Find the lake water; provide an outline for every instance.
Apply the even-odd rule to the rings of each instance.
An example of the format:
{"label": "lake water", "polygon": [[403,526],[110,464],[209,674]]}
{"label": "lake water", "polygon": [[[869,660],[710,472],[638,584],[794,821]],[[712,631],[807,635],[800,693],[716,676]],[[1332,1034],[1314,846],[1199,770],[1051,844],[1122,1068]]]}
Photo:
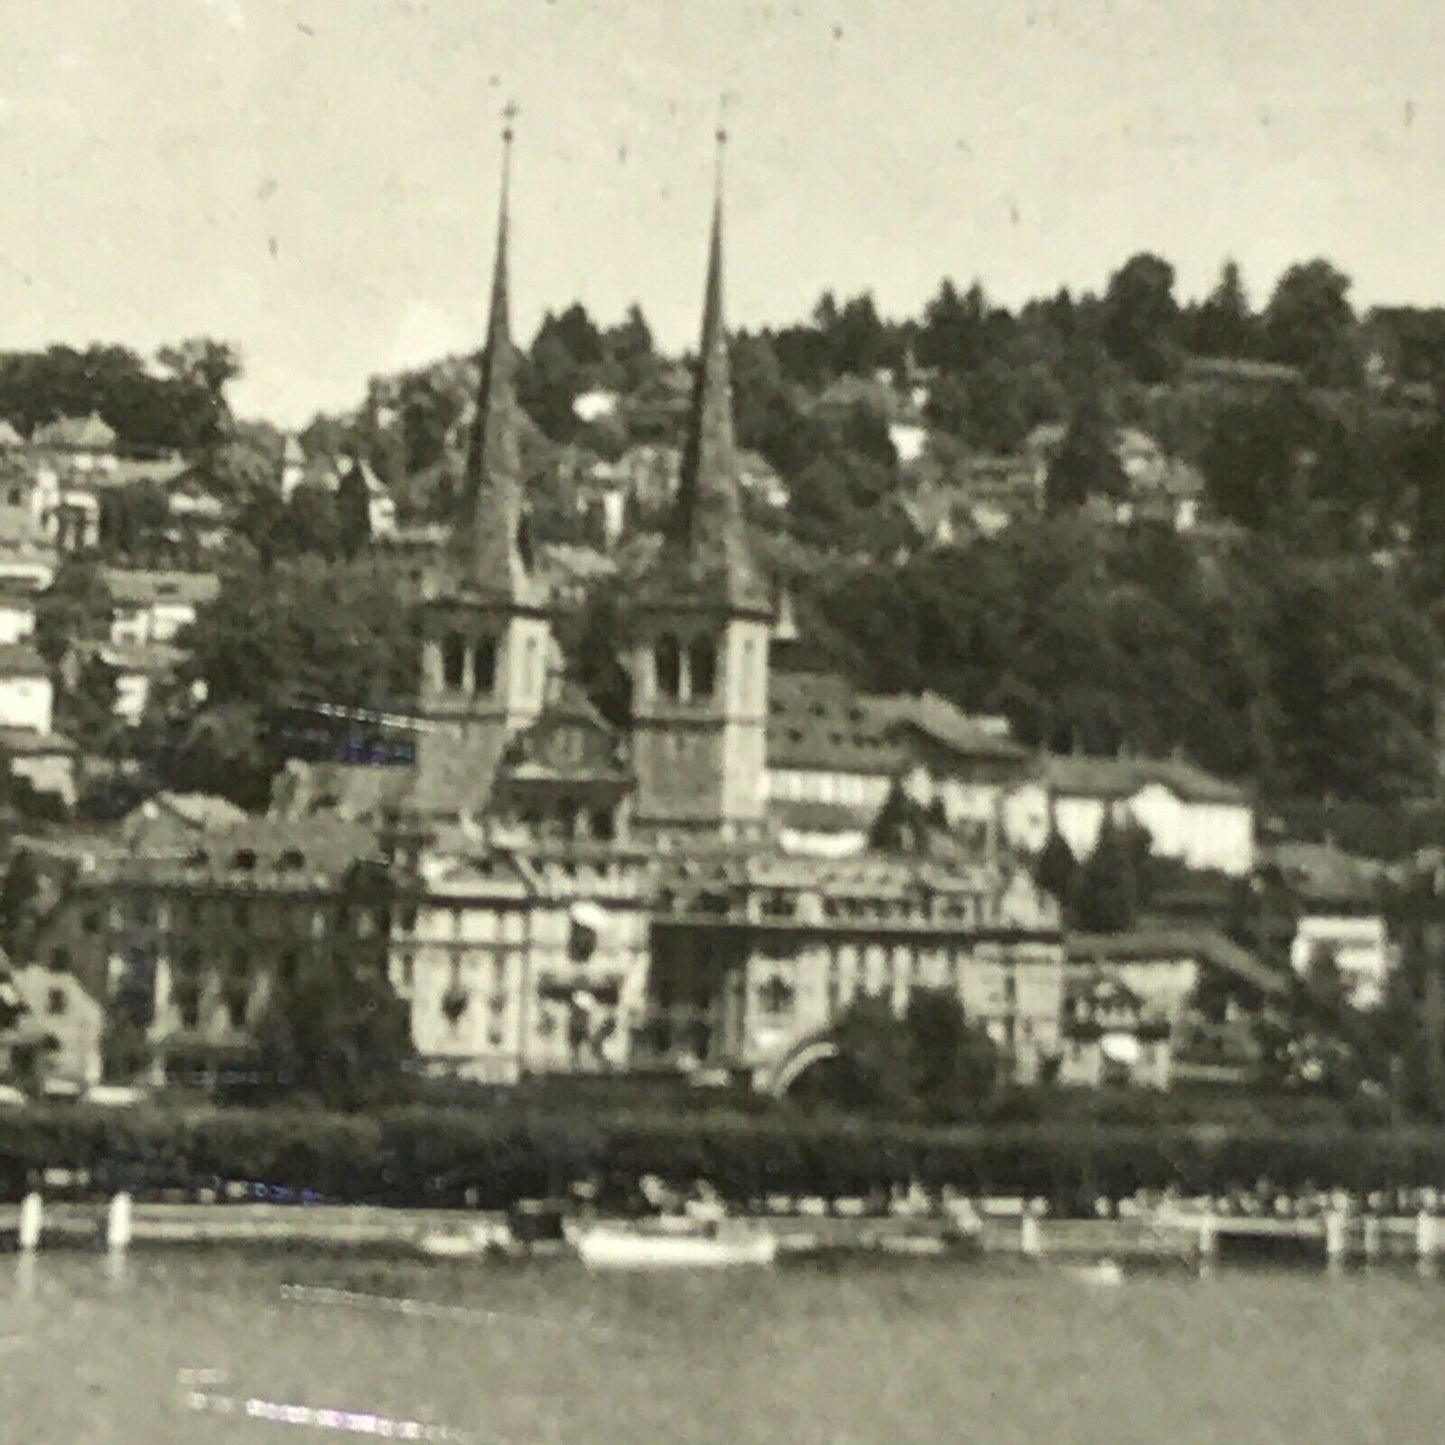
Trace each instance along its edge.
{"label": "lake water", "polygon": [[[228,1379],[204,1387],[213,1394],[437,1424],[485,1441],[556,1445],[858,1445],[891,1442],[1057,1445],[1349,1445],[1353,1442],[1438,1442],[1445,1430],[1445,1284],[1393,1273],[1229,1272],[1201,1282],[1182,1271],[1131,1276],[1121,1289],[1096,1288],[1053,1266],[909,1264],[713,1275],[591,1277],[572,1261],[521,1266],[382,1262],[320,1256],[137,1255],[114,1280],[94,1256],[41,1255],[27,1280],[15,1255],[0,1258],[0,1441],[5,1445],[282,1445],[362,1437],[245,1416],[195,1412],[184,1403],[178,1370],[225,1370]],[[421,1314],[339,1300],[341,1291],[421,1301]]]}

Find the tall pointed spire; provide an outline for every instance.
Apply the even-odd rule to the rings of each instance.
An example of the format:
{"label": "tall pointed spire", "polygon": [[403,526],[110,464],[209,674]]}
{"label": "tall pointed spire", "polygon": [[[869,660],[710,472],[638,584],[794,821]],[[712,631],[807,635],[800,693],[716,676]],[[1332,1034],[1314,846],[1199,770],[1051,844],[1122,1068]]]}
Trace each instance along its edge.
{"label": "tall pointed spire", "polygon": [[766,596],[746,548],[737,476],[737,459],[733,423],[729,355],[723,303],[723,178],[727,131],[718,125],[715,193],[697,371],[684,448],[677,499],[667,539],[671,552],[679,553],[692,583],[722,584],[728,601],[753,606]]}
{"label": "tall pointed spire", "polygon": [[500,595],[515,601],[529,600],[533,588],[524,529],[520,443],[521,415],[515,387],[516,355],[510,331],[508,245],[511,159],[515,106],[509,104],[504,112],[503,155],[496,251],[486,346],[483,354],[475,418],[466,464],[462,515],[458,538],[463,557],[465,583],[472,590]]}

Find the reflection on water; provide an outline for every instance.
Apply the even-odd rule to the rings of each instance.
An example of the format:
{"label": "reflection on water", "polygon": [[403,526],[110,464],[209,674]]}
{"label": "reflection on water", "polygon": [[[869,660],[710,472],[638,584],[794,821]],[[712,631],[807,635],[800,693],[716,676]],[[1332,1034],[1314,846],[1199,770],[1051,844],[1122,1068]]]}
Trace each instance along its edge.
{"label": "reflection on water", "polygon": [[[121,1269],[92,1254],[0,1258],[0,1439],[31,1445],[267,1444],[369,1418],[373,1437],[459,1438],[532,1444],[819,1445],[956,1441],[1124,1445],[1128,1443],[1434,1441],[1445,1400],[1438,1362],[1445,1339],[1445,1294],[1409,1271],[1237,1271],[1224,1264],[1206,1284],[1181,1269],[1126,1274],[1122,1288],[1096,1289],[1076,1268],[903,1264],[724,1275],[594,1276],[567,1262],[522,1266],[201,1253],[133,1256]],[[238,1408],[188,1409],[186,1392],[241,1402]]]}

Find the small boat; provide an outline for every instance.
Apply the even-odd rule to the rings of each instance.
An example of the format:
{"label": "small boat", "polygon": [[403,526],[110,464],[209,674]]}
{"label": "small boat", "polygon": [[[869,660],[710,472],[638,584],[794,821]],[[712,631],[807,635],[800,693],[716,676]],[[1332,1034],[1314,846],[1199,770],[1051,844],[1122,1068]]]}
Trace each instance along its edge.
{"label": "small boat", "polygon": [[715,1232],[665,1232],[611,1224],[594,1224],[575,1232],[576,1251],[587,1266],[594,1269],[639,1269],[693,1267],[706,1268],[773,1265],[778,1255],[777,1236],[760,1230],[722,1230]]}
{"label": "small boat", "polygon": [[483,1225],[460,1231],[436,1230],[421,1234],[416,1245],[423,1254],[436,1258],[473,1258],[480,1257],[504,1248],[507,1242],[507,1230]]}
{"label": "small boat", "polygon": [[1083,1283],[1098,1287],[1121,1287],[1125,1281],[1124,1272],[1118,1263],[1111,1259],[1104,1259],[1091,1264],[1079,1266],[1071,1271],[1076,1279]]}

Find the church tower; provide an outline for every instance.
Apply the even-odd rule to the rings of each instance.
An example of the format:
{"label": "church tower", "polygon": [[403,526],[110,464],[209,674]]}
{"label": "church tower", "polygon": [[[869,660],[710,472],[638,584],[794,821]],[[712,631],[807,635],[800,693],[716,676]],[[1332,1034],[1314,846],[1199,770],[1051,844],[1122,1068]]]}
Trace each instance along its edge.
{"label": "church tower", "polygon": [[657,560],[638,587],[629,615],[634,765],[637,786],[634,827],[655,832],[709,832],[730,838],[750,836],[763,825],[769,637],[773,612],[771,595],[749,551],[744,533],[733,428],[729,362],[723,314],[722,156],[727,136],[718,131],[718,171],[698,365],[677,493]]}
{"label": "church tower", "polygon": [[482,807],[507,739],[536,718],[543,706],[553,647],[544,589],[535,575],[523,507],[520,447],[521,415],[515,387],[516,356],[509,325],[508,225],[512,114],[509,107],[506,124],[497,247],[488,326],[475,419],[467,456],[462,503],[444,564],[432,580],[424,609],[419,713],[425,725],[419,739],[413,807],[429,814],[456,816]]}

